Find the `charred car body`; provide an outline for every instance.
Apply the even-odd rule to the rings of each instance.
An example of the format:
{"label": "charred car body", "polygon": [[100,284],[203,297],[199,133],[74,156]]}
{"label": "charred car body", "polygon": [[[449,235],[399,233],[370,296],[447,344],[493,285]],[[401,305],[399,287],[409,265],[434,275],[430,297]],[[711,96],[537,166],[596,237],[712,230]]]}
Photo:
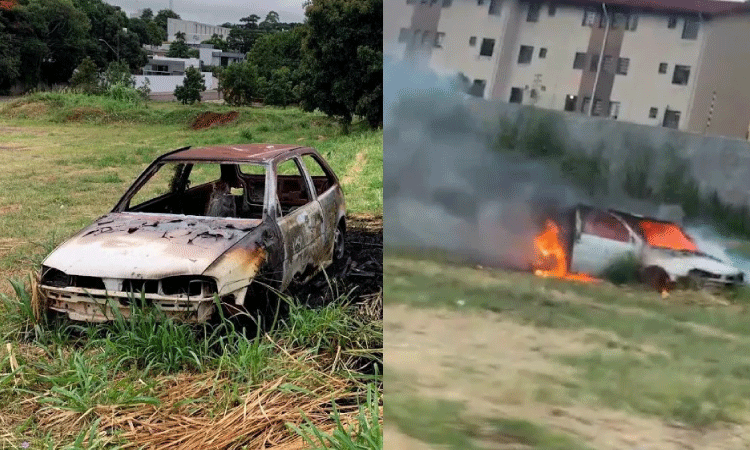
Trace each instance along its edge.
{"label": "charred car body", "polygon": [[693,240],[675,223],[613,210],[602,210],[581,204],[564,212],[556,220],[562,227],[561,236],[566,247],[568,272],[601,275],[614,263],[628,257],[635,258],[640,266],[641,276],[645,282],[661,290],[667,289],[676,283],[686,281],[696,282],[702,285],[714,285],[721,286],[744,284],[744,272],[712,256],[700,251]]}
{"label": "charred car body", "polygon": [[49,310],[67,314],[72,320],[103,321],[113,319],[112,308],[117,308],[127,318],[133,298],[141,297],[169,315],[183,320],[197,322],[207,320],[215,310],[215,295],[225,304],[247,306],[265,299],[259,292],[268,285],[283,292],[294,282],[303,283],[344,255],[345,202],[338,179],[319,153],[311,148],[278,145],[253,144],[204,148],[182,148],[160,156],[140,175],[111,211],[58,247],[42,263],[38,293]]}

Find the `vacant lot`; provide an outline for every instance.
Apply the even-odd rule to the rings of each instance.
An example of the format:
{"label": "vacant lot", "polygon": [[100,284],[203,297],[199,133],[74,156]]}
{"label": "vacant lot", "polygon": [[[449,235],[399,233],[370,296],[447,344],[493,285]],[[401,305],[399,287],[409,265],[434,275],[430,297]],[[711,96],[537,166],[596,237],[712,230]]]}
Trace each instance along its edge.
{"label": "vacant lot", "polygon": [[675,292],[666,299],[639,286],[619,287],[607,283],[583,284],[537,278],[530,274],[472,267],[395,254],[384,259],[387,345],[384,350],[389,399],[386,409],[386,447],[474,449],[733,449],[750,447],[750,428],[747,424],[750,401],[750,315],[744,302],[701,292]]}
{"label": "vacant lot", "polygon": [[[215,105],[131,104],[82,95],[40,94],[0,105],[0,280],[0,448],[102,448],[117,445],[127,448],[261,448],[303,448],[311,446],[289,424],[308,430],[311,425],[330,434],[336,427],[331,400],[336,402],[343,429],[359,424],[360,436],[378,436],[382,385],[378,360],[382,359],[381,277],[378,273],[382,259],[382,133],[355,124],[349,134],[343,134],[338,124],[324,115],[304,113],[295,108],[229,108]],[[322,280],[301,299],[316,304],[316,310],[292,298],[289,315],[271,331],[248,337],[232,332],[235,322],[228,322],[218,329],[196,329],[170,322],[158,326],[152,312],[145,311],[135,321],[104,327],[72,327],[63,322],[39,329],[29,318],[27,275],[55,245],[112,208],[128,185],[157,155],[179,147],[254,142],[301,144],[318,148],[341,178],[351,216],[350,265],[344,268],[344,283],[330,286]],[[195,118],[204,111],[226,112],[239,111],[234,122],[200,130],[190,128]]]}

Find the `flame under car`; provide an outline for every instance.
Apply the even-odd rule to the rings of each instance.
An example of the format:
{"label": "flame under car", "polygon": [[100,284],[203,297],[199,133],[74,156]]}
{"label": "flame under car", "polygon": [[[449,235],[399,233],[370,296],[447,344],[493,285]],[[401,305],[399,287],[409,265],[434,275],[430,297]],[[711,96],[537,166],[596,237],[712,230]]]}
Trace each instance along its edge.
{"label": "flame under car", "polygon": [[91,322],[112,320],[115,308],[127,318],[133,299],[139,298],[180,320],[199,322],[207,320],[215,310],[217,297],[224,304],[253,308],[266,300],[265,289],[285,290],[293,283],[303,283],[344,255],[345,201],[338,179],[319,153],[312,148],[278,145],[253,144],[202,148],[182,148],[158,157],[136,180],[113,209],[54,250],[43,262],[38,279],[38,293],[47,310],[65,314],[71,319]]}
{"label": "flame under car", "polygon": [[[600,276],[615,263],[626,258],[634,258],[639,263],[641,276],[644,281],[661,291],[668,290],[679,282],[688,281],[702,285],[725,286],[744,284],[744,273],[737,268],[701,251],[687,233],[677,224],[670,222],[613,210],[604,210],[580,205],[565,212],[554,219],[548,219],[545,228],[535,239],[537,252],[543,257],[536,262],[537,275],[574,279],[584,276]],[[552,260],[544,257],[545,253],[556,255]]]}

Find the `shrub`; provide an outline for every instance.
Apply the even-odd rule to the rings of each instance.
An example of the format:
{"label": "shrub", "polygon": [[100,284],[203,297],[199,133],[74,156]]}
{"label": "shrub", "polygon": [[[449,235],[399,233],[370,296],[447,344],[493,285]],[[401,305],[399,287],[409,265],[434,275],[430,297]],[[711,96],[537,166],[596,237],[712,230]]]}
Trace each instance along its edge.
{"label": "shrub", "polygon": [[293,89],[293,84],[291,71],[285,66],[274,71],[271,78],[267,83],[264,96],[264,104],[273,105],[285,106],[295,101]]}
{"label": "shrub", "polygon": [[250,104],[254,96],[257,96],[258,90],[258,74],[257,67],[246,60],[245,62],[232,64],[221,71],[220,76],[221,92],[225,99],[226,103],[237,106]]}
{"label": "shrub", "polygon": [[201,100],[201,92],[206,90],[203,76],[197,68],[189,67],[185,72],[185,76],[183,84],[175,89],[174,94],[177,99],[184,104],[192,104]]}
{"label": "shrub", "polygon": [[603,273],[603,277],[615,284],[619,284],[634,283],[639,281],[639,276],[640,264],[638,260],[634,255],[629,253],[628,255],[612,263]]}
{"label": "shrub", "polygon": [[99,74],[96,65],[90,57],[86,57],[79,65],[76,69],[70,81],[72,87],[77,91],[90,94],[100,93],[101,89],[99,83]]}

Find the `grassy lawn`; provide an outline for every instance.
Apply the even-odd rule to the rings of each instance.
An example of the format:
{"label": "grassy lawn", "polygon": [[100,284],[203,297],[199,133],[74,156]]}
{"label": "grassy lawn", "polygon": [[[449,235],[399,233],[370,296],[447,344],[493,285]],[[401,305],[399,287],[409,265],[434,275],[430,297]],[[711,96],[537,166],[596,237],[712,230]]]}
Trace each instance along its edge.
{"label": "grassy lawn", "polygon": [[[246,337],[233,331],[232,321],[216,329],[198,329],[157,318],[152,310],[140,311],[135,320],[100,326],[73,327],[63,321],[39,328],[31,318],[29,292],[25,277],[53,247],[100,215],[109,211],[134,179],[156,156],[178,147],[246,143],[289,143],[315,147],[322,153],[342,181],[349,214],[382,215],[382,132],[355,123],[347,135],[333,119],[294,108],[232,108],[211,104],[184,106],[172,103],[129,104],[85,95],[39,94],[0,106],[0,263],[0,448],[109,448],[113,446],[161,448],[182,438],[185,448],[259,448],[273,443],[274,448],[300,448],[307,440],[309,446],[330,446],[339,439],[325,435],[346,436],[356,429],[361,442],[383,441],[380,429],[382,381],[377,361],[382,360],[382,321],[370,319],[344,296],[315,312],[291,298],[288,319],[266,335]],[[203,111],[225,112],[232,110],[240,111],[236,122],[204,130],[191,130],[192,120]],[[332,400],[340,406],[333,416]]]}
{"label": "grassy lawn", "polygon": [[[750,444],[750,431],[746,426],[750,404],[750,319],[744,297],[733,298],[696,291],[673,292],[668,299],[638,286],[617,287],[608,283],[579,284],[502,271],[387,253],[384,263],[387,339],[385,369],[391,399],[386,409],[386,423],[398,425],[401,432],[425,442],[456,448],[492,448],[492,443],[511,442],[506,433],[492,430],[537,427],[546,438],[532,444],[519,437],[514,441],[535,448],[672,448],[681,448],[675,441],[702,448],[740,448]],[[411,409],[433,410],[453,418],[449,427],[425,413],[407,412]],[[736,430],[731,442],[728,429]]]}

